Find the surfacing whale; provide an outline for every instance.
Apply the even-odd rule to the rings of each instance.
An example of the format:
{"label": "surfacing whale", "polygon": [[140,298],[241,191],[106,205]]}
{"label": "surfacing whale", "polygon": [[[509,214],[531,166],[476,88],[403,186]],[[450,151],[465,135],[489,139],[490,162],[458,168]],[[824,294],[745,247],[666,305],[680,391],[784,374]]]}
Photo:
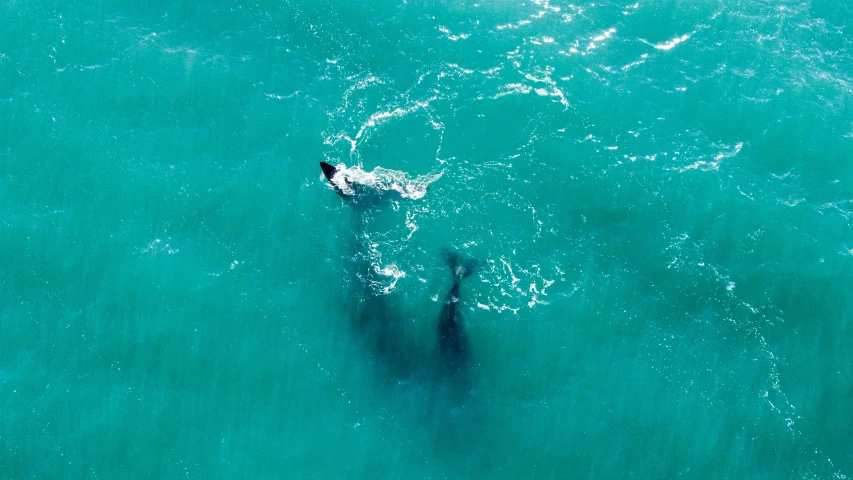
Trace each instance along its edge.
{"label": "surfacing whale", "polygon": [[[365,275],[365,290],[360,302],[360,310],[358,314],[360,331],[370,338],[370,344],[375,342],[377,355],[386,359],[390,370],[405,376],[412,374],[428,365],[438,365],[438,373],[442,376],[459,373],[467,368],[471,361],[471,347],[465,328],[461,307],[460,282],[477,270],[478,262],[448,249],[441,249],[441,255],[452,273],[452,284],[442,304],[437,326],[438,342],[437,356],[426,351],[419,353],[416,344],[406,337],[401,321],[388,313],[386,295],[373,291],[370,286],[376,274],[370,264],[356,265],[357,271]],[[319,162],[325,177],[340,196],[356,205],[359,212],[365,211],[363,207],[376,204],[365,198],[384,196],[395,192],[405,198],[421,198],[425,192],[426,186],[441,175],[426,177],[427,181],[404,182],[405,174],[397,171],[391,181],[385,175],[392,170],[377,169],[369,173],[358,168],[348,169],[342,165],[337,167],[325,162]],[[362,252],[356,256],[365,262],[367,256]],[[420,373],[429,375],[430,368]],[[450,375],[458,379],[465,376]],[[365,237],[360,235],[361,243]],[[367,246],[361,245],[365,251]]]}
{"label": "surfacing whale", "polygon": [[[427,186],[436,176],[411,179],[403,172],[378,168],[371,172],[366,172],[359,167],[334,166],[326,162],[319,162],[323,174],[337,194],[343,199],[345,204],[352,206],[355,217],[351,271],[355,274],[356,282],[352,284],[356,290],[346,297],[353,302],[352,317],[357,338],[367,347],[365,353],[391,378],[399,379],[417,376],[423,371],[424,358],[429,356],[405,327],[402,316],[394,313],[401,297],[393,292],[398,276],[396,266],[384,267],[377,265],[377,245],[373,244],[365,229],[375,221],[383,206],[405,198],[421,198]],[[387,284],[390,278],[394,278],[393,284]]]}

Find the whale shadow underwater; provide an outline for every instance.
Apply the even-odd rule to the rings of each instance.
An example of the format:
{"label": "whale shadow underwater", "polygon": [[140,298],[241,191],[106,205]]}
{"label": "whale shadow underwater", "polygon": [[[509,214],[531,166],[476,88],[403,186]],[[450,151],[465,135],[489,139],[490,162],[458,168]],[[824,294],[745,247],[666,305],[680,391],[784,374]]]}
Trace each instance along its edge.
{"label": "whale shadow underwater", "polygon": [[479,262],[447,248],[440,249],[440,255],[450,272],[450,284],[442,304],[435,329],[437,348],[426,348],[430,342],[425,339],[412,338],[399,315],[395,315],[393,298],[375,287],[379,282],[377,270],[371,262],[367,237],[362,230],[364,223],[361,218],[370,209],[384,204],[391,198],[400,198],[402,191],[376,188],[346,169],[335,167],[325,162],[320,162],[321,169],[336,193],[352,206],[357,215],[355,232],[356,248],[353,264],[354,273],[361,281],[355,284],[360,290],[356,295],[357,311],[353,313],[355,331],[369,349],[368,353],[388,376],[400,384],[416,383],[420,389],[428,388],[427,397],[441,392],[455,403],[464,402],[471,392],[471,371],[474,364],[471,343],[466,331],[462,309],[462,282],[477,270]]}

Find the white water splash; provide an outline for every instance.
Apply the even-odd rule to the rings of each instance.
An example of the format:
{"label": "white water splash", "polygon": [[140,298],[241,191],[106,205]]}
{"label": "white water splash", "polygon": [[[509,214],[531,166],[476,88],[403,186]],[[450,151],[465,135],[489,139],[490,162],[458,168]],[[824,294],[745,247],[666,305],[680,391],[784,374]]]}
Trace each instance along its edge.
{"label": "white water splash", "polygon": [[672,39],[666,42],[661,43],[657,44],[650,44],[656,49],[665,51],[670,50],[679,44],[689,39],[696,32],[691,32]]}
{"label": "white water splash", "polygon": [[364,171],[361,166],[347,167],[343,163],[336,166],[338,172],[334,176],[332,181],[344,194],[353,195],[360,186],[379,191],[397,191],[403,198],[420,199],[425,195],[429,185],[443,176],[443,172],[417,176],[411,179],[405,172],[377,167],[371,172]]}
{"label": "white water splash", "polygon": [[390,278],[390,284],[382,285],[382,291],[384,294],[388,294],[395,290],[398,280],[402,278],[406,277],[406,272],[402,270],[395,264],[391,264],[382,267],[374,266],[374,272],[379,275]]}

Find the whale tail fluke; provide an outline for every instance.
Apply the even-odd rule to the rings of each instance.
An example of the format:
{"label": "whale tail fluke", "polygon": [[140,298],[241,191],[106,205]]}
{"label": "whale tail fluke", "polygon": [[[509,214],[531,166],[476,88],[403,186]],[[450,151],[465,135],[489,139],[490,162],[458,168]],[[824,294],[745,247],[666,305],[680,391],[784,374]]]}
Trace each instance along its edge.
{"label": "whale tail fluke", "polygon": [[[320,161],[320,166],[325,176],[334,189],[342,198],[347,196],[341,188],[341,181],[339,178],[337,181],[332,179],[340,172],[338,168],[333,166],[326,162]],[[345,178],[343,178],[343,184],[349,184],[349,181]]]}
{"label": "whale tail fluke", "polygon": [[450,268],[455,281],[459,281],[467,277],[473,273],[479,268],[480,263],[477,259],[468,258],[455,251],[446,248],[442,248],[441,253],[443,258]]}
{"label": "whale tail fluke", "polygon": [[331,182],[333,178],[337,172],[337,168],[325,162],[321,161],[320,164],[322,170],[327,179]]}

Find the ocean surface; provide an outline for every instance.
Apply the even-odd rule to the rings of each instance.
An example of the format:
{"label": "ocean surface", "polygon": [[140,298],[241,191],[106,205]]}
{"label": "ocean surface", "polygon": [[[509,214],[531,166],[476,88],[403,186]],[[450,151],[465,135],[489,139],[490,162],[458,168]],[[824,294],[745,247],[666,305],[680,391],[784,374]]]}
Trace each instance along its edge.
{"label": "ocean surface", "polygon": [[[293,0],[248,2],[6,1],[0,8],[0,479],[546,478],[587,479],[844,479],[853,476],[853,5],[848,0],[392,1]],[[442,248],[479,261],[475,274],[461,281],[457,303],[471,350],[464,381],[435,367],[440,313],[453,283]],[[320,160],[360,174],[377,194],[359,204],[337,194],[319,170]],[[363,321],[366,315],[384,318],[383,335]]]}

